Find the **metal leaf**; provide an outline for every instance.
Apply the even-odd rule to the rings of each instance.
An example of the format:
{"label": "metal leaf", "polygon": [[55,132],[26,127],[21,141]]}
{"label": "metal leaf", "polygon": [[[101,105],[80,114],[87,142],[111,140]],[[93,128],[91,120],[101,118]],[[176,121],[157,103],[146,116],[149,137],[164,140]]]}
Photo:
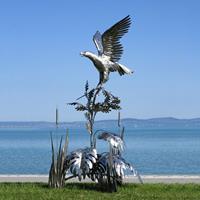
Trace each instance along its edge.
{"label": "metal leaf", "polygon": [[88,99],[91,100],[93,98],[95,89],[91,89],[93,90],[90,90],[87,94]]}
{"label": "metal leaf", "polygon": [[78,107],[77,105],[75,109],[78,111],[84,111],[88,109],[83,105],[78,105]]}
{"label": "metal leaf", "polygon": [[119,152],[122,152],[124,148],[124,143],[122,139],[117,135],[113,133],[105,132],[103,132],[98,135],[98,139],[102,139],[109,142],[112,148],[115,149],[119,150]]}
{"label": "metal leaf", "polygon": [[66,161],[68,164],[68,168],[70,171],[74,176],[78,176],[80,181],[83,178],[85,178],[85,175],[89,175],[90,171],[93,167],[94,163],[96,163],[97,156],[97,152],[96,149],[92,148],[86,148],[84,149],[79,149],[72,152],[71,153],[68,157],[67,155]]}
{"label": "metal leaf", "polygon": [[73,103],[68,103],[68,105],[73,105],[74,106],[78,104],[78,102],[71,102]]}
{"label": "metal leaf", "polygon": [[85,85],[85,90],[86,94],[89,88],[89,85],[88,80]]}

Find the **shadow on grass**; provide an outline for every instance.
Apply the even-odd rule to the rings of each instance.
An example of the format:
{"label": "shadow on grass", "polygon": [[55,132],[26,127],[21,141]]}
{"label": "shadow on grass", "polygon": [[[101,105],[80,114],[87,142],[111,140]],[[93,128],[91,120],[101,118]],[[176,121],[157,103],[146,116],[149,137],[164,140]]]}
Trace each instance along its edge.
{"label": "shadow on grass", "polygon": [[[74,189],[87,190],[102,191],[106,191],[106,189],[102,187],[98,186],[100,185],[96,183],[81,183],[81,182],[79,183],[75,182],[77,183],[66,182],[64,187],[62,188],[53,188],[56,189],[71,189],[69,190]],[[41,188],[50,189],[54,189],[50,187],[49,186],[47,183],[37,183],[35,184],[34,185],[35,186]],[[17,185],[23,185],[24,183],[17,183]],[[27,184],[33,185],[31,184],[31,183],[25,183]],[[8,184],[9,186],[9,183]]]}
{"label": "shadow on grass", "polygon": [[94,183],[65,183],[65,186],[62,188],[52,188],[48,186],[50,185],[43,183],[37,183],[36,186],[41,188],[50,189],[62,189],[77,190],[75,189],[80,190],[85,190],[96,191],[105,192],[109,192],[107,188],[104,186],[105,187],[98,185],[100,184]]}
{"label": "shadow on grass", "polygon": [[65,186],[65,188],[72,189],[84,190],[95,191],[103,192],[107,192],[109,193],[108,187],[100,185],[101,184],[95,183],[66,183]]}

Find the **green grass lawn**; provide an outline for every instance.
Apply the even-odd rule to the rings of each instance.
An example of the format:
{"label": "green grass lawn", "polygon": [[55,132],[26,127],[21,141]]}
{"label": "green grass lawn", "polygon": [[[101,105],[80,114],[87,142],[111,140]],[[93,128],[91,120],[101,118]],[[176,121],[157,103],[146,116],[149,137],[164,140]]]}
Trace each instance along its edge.
{"label": "green grass lawn", "polygon": [[152,200],[156,199],[163,200],[200,200],[200,185],[196,184],[143,184],[145,185],[137,184],[125,184],[121,187],[119,187],[117,193],[111,193],[100,191],[95,184],[76,183],[66,184],[65,188],[61,189],[52,189],[48,188],[47,184],[37,183],[0,183],[0,200],[8,199],[11,200],[25,200],[23,199],[29,200],[34,199],[38,200],[43,199],[50,199],[54,200],[65,199],[96,199],[94,200],[101,199],[105,200],[108,199],[118,199],[125,200],[123,199],[131,200],[129,199],[140,200]]}

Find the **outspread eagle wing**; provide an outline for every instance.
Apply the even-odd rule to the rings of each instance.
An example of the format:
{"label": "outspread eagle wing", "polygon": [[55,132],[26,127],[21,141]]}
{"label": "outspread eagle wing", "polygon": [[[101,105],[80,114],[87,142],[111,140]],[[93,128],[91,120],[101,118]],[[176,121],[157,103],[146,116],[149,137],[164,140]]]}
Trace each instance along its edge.
{"label": "outspread eagle wing", "polygon": [[98,30],[93,37],[93,40],[95,44],[98,51],[98,54],[101,55],[103,54],[103,50],[102,37],[101,33],[99,31]]}
{"label": "outspread eagle wing", "polygon": [[[114,62],[118,62],[123,52],[123,47],[119,41],[122,36],[126,33],[127,33],[131,24],[131,19],[129,15],[128,16],[124,18],[115,24],[110,28],[104,32],[100,40],[101,45],[102,43],[103,50],[103,54],[109,57],[110,60]],[[96,32],[95,36],[97,34]],[[96,42],[95,43],[96,45]],[[97,48],[98,50],[98,47]]]}

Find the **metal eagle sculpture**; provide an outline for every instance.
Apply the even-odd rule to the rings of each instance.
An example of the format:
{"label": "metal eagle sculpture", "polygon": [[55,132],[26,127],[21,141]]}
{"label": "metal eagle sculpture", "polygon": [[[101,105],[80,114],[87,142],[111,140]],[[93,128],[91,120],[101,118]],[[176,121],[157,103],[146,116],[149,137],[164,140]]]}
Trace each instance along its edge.
{"label": "metal eagle sculpture", "polygon": [[98,55],[95,54],[88,51],[81,52],[80,54],[90,59],[93,63],[96,68],[99,72],[99,81],[98,86],[100,86],[104,83],[109,79],[109,73],[111,72],[118,71],[119,75],[129,74],[133,73],[133,71],[123,65],[117,62],[120,60],[123,52],[123,47],[119,41],[122,36],[126,33],[127,33],[131,24],[131,19],[129,15],[124,18],[115,24],[107,30],[102,34],[98,31],[96,33],[93,37],[93,40],[95,44],[98,51]]}
{"label": "metal eagle sculpture", "polygon": [[[76,110],[84,113],[86,120],[86,128],[90,136],[90,147],[80,148],[75,150],[70,153],[67,153],[68,138],[67,135],[63,148],[62,145],[62,138],[61,138],[58,152],[55,152],[52,138],[51,136],[52,146],[52,162],[49,175],[49,187],[63,187],[65,182],[66,181],[72,178],[78,177],[80,181],[87,177],[96,182],[110,192],[117,192],[117,186],[122,184],[125,173],[128,170],[138,177],[139,181],[142,183],[141,177],[131,164],[126,161],[122,156],[124,148],[124,132],[125,128],[121,126],[120,113],[118,115],[118,127],[119,133],[114,133],[100,129],[95,131],[95,118],[98,113],[108,113],[114,110],[121,110],[120,102],[120,98],[114,95],[101,86],[109,79],[109,73],[116,71],[121,75],[134,73],[133,71],[118,62],[123,52],[123,48],[119,40],[128,30],[131,24],[131,19],[129,15],[124,18],[107,30],[101,35],[98,30],[94,36],[93,39],[98,51],[98,55],[85,51],[80,54],[90,59],[99,72],[99,82],[96,88],[90,88],[88,82],[86,82],[84,95],[80,97],[74,102],[67,104],[74,106]],[[101,153],[97,151],[97,139],[107,141],[109,146],[109,151]],[[58,128],[57,115],[56,111],[56,128]],[[83,98],[81,97],[85,97],[85,101],[77,101]]]}

